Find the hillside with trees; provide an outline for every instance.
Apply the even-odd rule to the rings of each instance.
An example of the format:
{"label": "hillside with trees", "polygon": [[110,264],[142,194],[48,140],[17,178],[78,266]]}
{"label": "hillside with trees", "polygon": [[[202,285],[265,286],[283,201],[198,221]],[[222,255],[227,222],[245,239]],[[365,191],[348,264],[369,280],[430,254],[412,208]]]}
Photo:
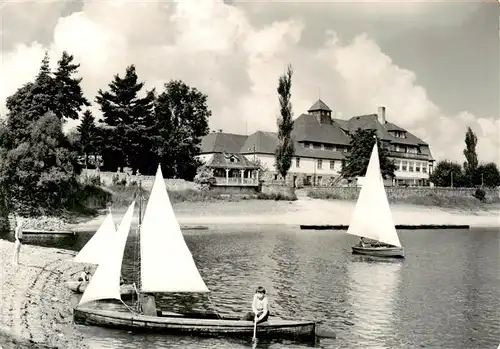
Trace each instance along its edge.
{"label": "hillside with trees", "polygon": [[[55,70],[51,71],[48,53],[44,56],[37,77],[22,86],[6,100],[7,114],[0,127],[0,192],[4,210],[34,216],[84,208],[87,190],[96,194],[96,188],[82,183],[78,179],[83,167],[97,167],[106,170],[114,171],[129,168],[135,173],[150,175],[155,173],[157,166],[161,164],[164,176],[192,180],[199,165],[197,158],[201,138],[209,133],[208,120],[211,115],[205,94],[179,80],[173,80],[166,83],[161,91],[145,90],[133,64],[127,67],[123,75],[116,74],[105,89],[100,89],[94,99],[95,104],[101,111],[102,117],[93,115],[89,108],[92,104],[83,94],[81,86],[82,78],[78,76],[79,65],[69,53],[63,52]],[[82,120],[77,128],[67,135],[62,131],[66,120]]]}

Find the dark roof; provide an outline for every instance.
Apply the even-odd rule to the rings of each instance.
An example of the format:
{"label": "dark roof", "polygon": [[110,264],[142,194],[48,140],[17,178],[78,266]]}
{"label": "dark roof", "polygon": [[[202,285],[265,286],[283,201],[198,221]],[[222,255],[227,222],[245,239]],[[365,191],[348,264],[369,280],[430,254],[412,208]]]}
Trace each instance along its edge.
{"label": "dark roof", "polygon": [[318,120],[316,116],[309,114],[302,114],[295,120],[292,135],[298,142],[308,141],[322,143],[326,143],[342,145],[350,145],[350,140],[349,138],[336,123],[326,124],[321,124]]}
{"label": "dark roof", "polygon": [[[365,129],[376,129],[377,137],[395,144],[411,145],[420,146],[426,145],[428,144],[411,133],[393,123],[387,122],[384,126],[378,121],[377,114],[369,114],[365,115],[355,116],[348,120],[338,119],[333,119],[342,129],[353,134],[358,128]],[[404,138],[395,137],[388,131],[398,131],[405,132],[406,137]]]}
{"label": "dark roof", "polygon": [[[246,139],[241,148],[235,151],[230,152],[248,155],[254,152],[253,146],[255,145],[255,152],[259,154],[265,154],[274,155],[277,144],[277,134],[273,132],[267,132],[259,131],[249,136],[236,135],[232,134],[226,134],[227,137],[221,137],[227,141],[228,144],[233,144],[237,142],[240,137],[245,137]],[[323,150],[319,149],[305,148],[294,139],[295,152],[295,156],[302,157],[321,158],[325,159],[340,160],[345,158],[344,153],[337,151]],[[215,153],[213,158],[206,165],[213,164],[213,166],[221,166],[225,164],[220,157],[223,150],[214,151],[209,149],[203,148],[203,145],[210,144],[212,143],[206,141],[202,141],[202,145],[201,154],[206,153]],[[228,141],[230,137],[235,137],[236,141]],[[204,137],[210,137],[213,134],[210,134]]]}
{"label": "dark roof", "polygon": [[387,122],[385,126],[388,131],[398,131],[407,132],[406,130],[392,123],[388,122]]}
{"label": "dark roof", "polygon": [[319,99],[309,108],[308,112],[319,111],[331,111],[331,109],[320,99]]}
{"label": "dark roof", "polygon": [[[259,167],[251,163],[246,157],[241,154],[229,153],[223,152],[221,153],[215,153],[211,159],[207,162],[206,166],[214,168],[239,168],[244,169],[253,168],[257,168]],[[230,160],[233,159],[233,161]]]}
{"label": "dark roof", "polygon": [[242,147],[247,137],[248,136],[243,135],[227,133],[217,132],[212,132],[202,138],[200,149],[201,149],[201,154],[206,153],[222,152],[224,151],[234,153],[238,153]]}
{"label": "dark roof", "polygon": [[277,141],[277,137],[276,133],[270,132],[257,131],[249,136],[247,138],[240,150],[241,153],[246,154],[253,153],[255,148],[255,153],[268,154],[274,154],[276,149]]}

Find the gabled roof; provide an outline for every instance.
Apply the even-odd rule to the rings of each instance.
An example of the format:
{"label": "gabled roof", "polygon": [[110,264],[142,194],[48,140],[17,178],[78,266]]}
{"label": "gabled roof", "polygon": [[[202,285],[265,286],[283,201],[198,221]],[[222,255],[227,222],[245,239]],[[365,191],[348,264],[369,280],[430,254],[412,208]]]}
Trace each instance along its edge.
{"label": "gabled roof", "polygon": [[223,151],[234,153],[238,153],[242,147],[247,137],[248,136],[243,135],[227,133],[217,132],[212,132],[202,138],[202,141],[200,146],[201,154],[206,153],[222,152]]}
{"label": "gabled roof", "polygon": [[331,113],[331,109],[320,99],[319,99],[309,108],[308,112],[319,111],[330,111]]}
{"label": "gabled roof", "polygon": [[301,114],[294,122],[294,127],[291,135],[299,142],[309,141],[313,142],[343,145],[350,145],[350,138],[343,132],[339,125],[335,123],[321,124],[318,120],[316,116],[309,114]]}
{"label": "gabled roof", "polygon": [[[388,122],[383,126],[378,120],[377,114],[369,114],[367,115],[355,116],[348,120],[338,119],[333,119],[333,121],[339,125],[342,129],[352,134],[359,128],[364,129],[375,129],[378,137],[383,140],[385,140],[395,144],[414,145],[426,145],[428,144],[406,130],[392,123]],[[400,131],[405,133],[406,137],[404,138],[395,137],[388,131]]]}
{"label": "gabled roof", "polygon": [[259,167],[253,164],[244,156],[242,154],[221,152],[223,153],[215,153],[213,156],[206,164],[207,167],[218,168],[229,168],[250,169],[257,168]]}
{"label": "gabled roof", "polygon": [[265,154],[274,154],[276,149],[277,141],[277,133],[258,131],[248,136],[240,150],[241,154],[247,154],[255,152]]}

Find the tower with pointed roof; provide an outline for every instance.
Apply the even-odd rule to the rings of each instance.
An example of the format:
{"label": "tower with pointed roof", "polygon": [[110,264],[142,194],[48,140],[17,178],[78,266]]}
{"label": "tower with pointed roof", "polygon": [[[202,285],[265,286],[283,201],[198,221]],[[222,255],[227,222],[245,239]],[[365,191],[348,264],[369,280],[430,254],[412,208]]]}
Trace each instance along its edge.
{"label": "tower with pointed roof", "polygon": [[331,114],[332,110],[320,99],[319,99],[309,108],[308,113],[315,116],[320,124],[332,124]]}

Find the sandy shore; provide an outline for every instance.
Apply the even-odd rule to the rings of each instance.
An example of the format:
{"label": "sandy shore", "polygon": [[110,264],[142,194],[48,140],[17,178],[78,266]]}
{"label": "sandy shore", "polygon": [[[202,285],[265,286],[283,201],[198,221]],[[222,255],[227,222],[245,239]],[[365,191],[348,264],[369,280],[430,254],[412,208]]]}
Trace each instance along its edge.
{"label": "sandy shore", "polygon": [[79,349],[87,347],[81,342],[83,338],[73,323],[71,300],[71,292],[61,283],[71,278],[74,273],[81,271],[82,265],[68,262],[72,255],[63,250],[25,245],[21,247],[20,264],[16,266],[12,266],[13,243],[0,240],[1,265],[0,278],[0,293],[1,298],[0,307],[0,346],[5,348],[72,348]]}
{"label": "sandy shore", "polygon": [[[200,225],[223,224],[282,224],[299,225],[303,224],[312,225],[348,225],[354,209],[355,202],[343,201],[332,201],[302,197],[295,202],[259,200],[245,200],[237,202],[217,202],[181,203],[174,205],[174,210],[180,224],[185,226]],[[395,224],[415,225],[426,224],[467,224],[473,227],[500,227],[500,210],[496,209],[489,211],[468,212],[447,210],[413,205],[391,205]],[[97,217],[72,226],[72,230],[96,230],[105,217],[105,213]],[[124,208],[112,209],[115,222],[119,224],[125,212]],[[134,227],[138,222],[138,209],[133,221]],[[377,217],[366,217],[375,221]]]}

